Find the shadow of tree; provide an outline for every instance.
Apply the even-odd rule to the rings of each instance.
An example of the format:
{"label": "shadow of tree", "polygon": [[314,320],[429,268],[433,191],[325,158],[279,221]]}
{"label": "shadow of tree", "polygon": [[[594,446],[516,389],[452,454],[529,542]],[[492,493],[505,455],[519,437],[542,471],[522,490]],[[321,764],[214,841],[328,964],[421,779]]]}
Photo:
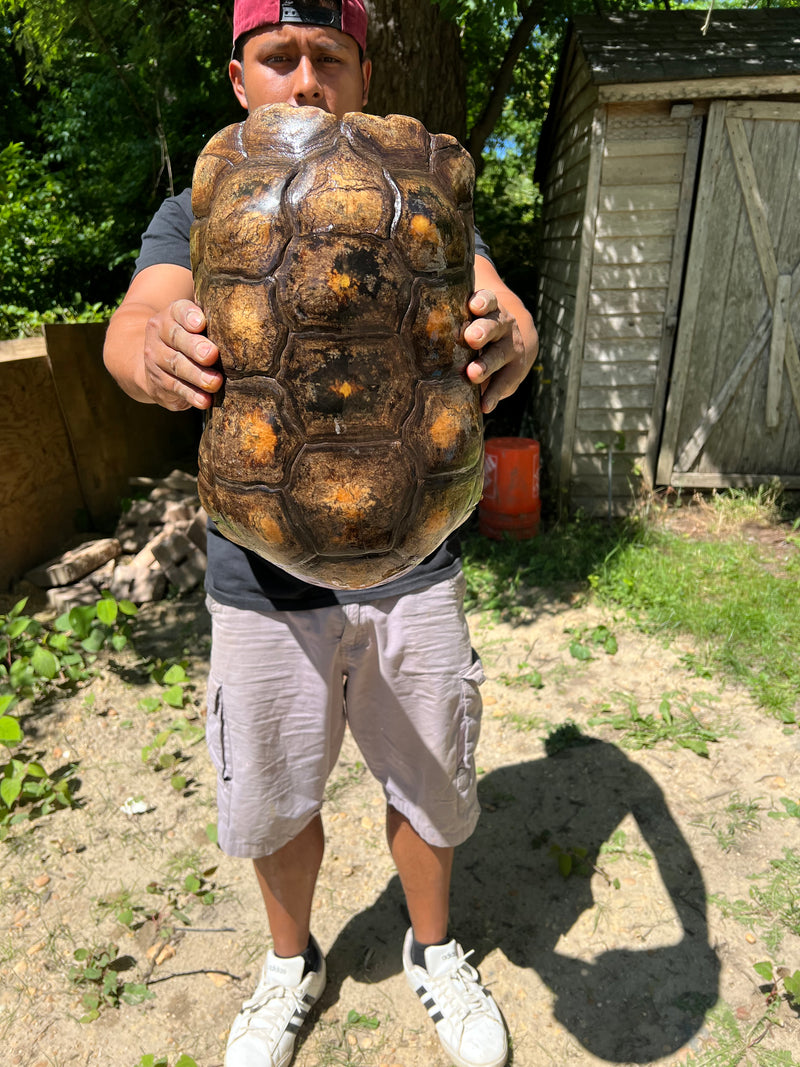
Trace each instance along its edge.
{"label": "shadow of tree", "polygon": [[[481,779],[479,793],[484,811],[475,834],[457,851],[451,925],[462,944],[475,950],[475,965],[497,946],[515,966],[534,968],[555,995],[555,1017],[590,1053],[613,1062],[648,1063],[682,1047],[701,1027],[705,1009],[716,1001],[720,961],[708,943],[705,889],[701,872],[654,779],[612,744],[580,738],[587,742],[543,758],[500,768]],[[600,849],[628,814],[632,812],[650,849],[677,916],[676,943],[654,948],[604,950],[587,962],[556,951],[557,943],[594,902],[589,878],[561,875],[545,842],[557,842],[563,849],[585,848],[588,863],[597,863]],[[400,949],[407,921],[399,879],[394,877],[372,907],[353,917],[328,953],[330,982],[324,1000],[334,1004],[347,974],[365,982],[383,980],[400,971]]]}

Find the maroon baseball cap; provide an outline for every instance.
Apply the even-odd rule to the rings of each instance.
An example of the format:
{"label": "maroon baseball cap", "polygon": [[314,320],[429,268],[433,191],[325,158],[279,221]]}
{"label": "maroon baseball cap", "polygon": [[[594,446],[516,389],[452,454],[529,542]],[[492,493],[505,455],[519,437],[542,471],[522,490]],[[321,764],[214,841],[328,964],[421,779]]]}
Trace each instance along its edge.
{"label": "maroon baseball cap", "polygon": [[283,3],[279,0],[234,0],[233,33],[234,44],[242,34],[263,26],[285,23],[298,23],[333,27],[353,37],[364,52],[366,47],[367,15],[363,0],[341,0],[341,11],[315,6],[298,8],[292,3]]}

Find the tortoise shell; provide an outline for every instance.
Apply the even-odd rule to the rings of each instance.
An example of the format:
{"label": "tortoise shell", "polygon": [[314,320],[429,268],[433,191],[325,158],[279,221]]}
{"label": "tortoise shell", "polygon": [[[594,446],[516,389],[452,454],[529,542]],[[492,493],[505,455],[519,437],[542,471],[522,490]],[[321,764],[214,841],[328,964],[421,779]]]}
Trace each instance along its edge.
{"label": "tortoise shell", "polygon": [[208,414],[199,450],[199,491],[205,508],[225,536],[305,581],[332,588],[365,588],[404,574],[430,553],[473,511],[482,491],[483,443],[479,391],[463,373],[472,353],[462,341],[473,284],[474,234],[472,217],[473,163],[464,149],[450,135],[430,135],[418,121],[404,116],[380,118],[352,112],[341,120],[319,109],[268,104],[213,137],[198,160],[193,178],[191,253],[197,301],[206,313],[208,337],[219,347],[224,384]]}

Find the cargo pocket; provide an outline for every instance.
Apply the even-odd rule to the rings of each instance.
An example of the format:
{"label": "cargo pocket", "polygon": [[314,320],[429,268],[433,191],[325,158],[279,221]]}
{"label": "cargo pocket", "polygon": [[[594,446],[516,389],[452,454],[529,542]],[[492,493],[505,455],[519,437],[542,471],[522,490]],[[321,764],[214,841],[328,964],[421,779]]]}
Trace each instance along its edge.
{"label": "cargo pocket", "polygon": [[229,742],[225,724],[222,685],[215,679],[213,675],[209,674],[208,682],[207,697],[206,740],[212,764],[222,780],[230,781],[232,777],[232,770],[229,749]]}
{"label": "cargo pocket", "polygon": [[474,794],[476,778],[475,769],[475,753],[480,733],[481,703],[479,687],[485,679],[481,661],[473,650],[473,660],[469,668],[460,678],[461,689],[459,715],[459,747],[457,781],[458,792],[463,800],[471,800]]}

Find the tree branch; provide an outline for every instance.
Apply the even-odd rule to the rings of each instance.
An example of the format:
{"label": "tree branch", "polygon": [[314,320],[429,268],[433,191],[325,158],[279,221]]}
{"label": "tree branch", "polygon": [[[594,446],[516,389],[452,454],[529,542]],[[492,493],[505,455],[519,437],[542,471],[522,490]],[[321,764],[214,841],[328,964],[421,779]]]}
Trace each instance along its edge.
{"label": "tree branch", "polygon": [[543,0],[527,4],[526,8],[521,8],[522,19],[516,28],[498,71],[488,101],[469,134],[467,147],[475,162],[477,172],[480,173],[483,167],[481,155],[486,142],[496,125],[501,115],[504,101],[510,89],[515,64],[528,42],[535,26],[539,23],[544,9]]}

